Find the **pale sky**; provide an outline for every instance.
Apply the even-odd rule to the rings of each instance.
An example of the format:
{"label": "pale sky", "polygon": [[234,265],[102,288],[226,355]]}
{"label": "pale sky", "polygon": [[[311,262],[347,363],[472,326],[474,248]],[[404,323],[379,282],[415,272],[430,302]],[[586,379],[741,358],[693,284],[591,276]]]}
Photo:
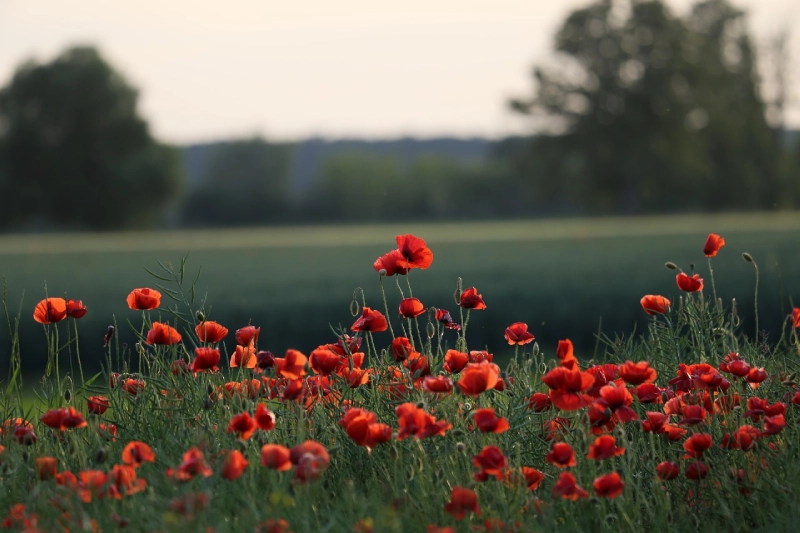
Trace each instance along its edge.
{"label": "pale sky", "polygon": [[[590,3],[585,0],[332,0],[0,0],[0,86],[7,84],[19,63],[30,57],[47,62],[69,45],[92,44],[140,91],[139,110],[160,140],[183,143],[260,134],[274,140],[292,140],[311,136],[388,138],[402,136],[499,136],[526,131],[530,124],[508,111],[505,104],[510,97],[527,95],[531,90],[530,72],[533,65],[551,58],[553,34],[570,11]],[[750,30],[760,44],[786,26],[793,32],[790,45],[794,86],[800,86],[800,0],[733,0],[734,4],[748,11]],[[800,90],[795,90],[788,124],[800,128]],[[685,13],[692,0],[666,0],[675,12]]]}

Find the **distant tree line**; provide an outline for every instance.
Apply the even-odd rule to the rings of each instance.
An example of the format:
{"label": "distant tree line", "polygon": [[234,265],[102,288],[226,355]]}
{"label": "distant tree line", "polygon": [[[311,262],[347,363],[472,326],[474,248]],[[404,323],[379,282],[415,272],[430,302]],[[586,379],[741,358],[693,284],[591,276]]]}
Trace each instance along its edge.
{"label": "distant tree line", "polygon": [[[71,48],[46,65],[31,61],[23,64],[0,94],[0,230],[104,229],[169,226],[206,227],[345,221],[349,222],[462,219],[737,210],[797,209],[800,204],[800,142],[782,129],[784,101],[764,102],[757,67],[756,53],[742,13],[725,0],[701,0],[684,19],[674,15],[661,0],[600,0],[570,14],[556,35],[557,67],[535,67],[533,94],[511,101],[512,110],[531,116],[531,125],[541,125],[534,135],[478,144],[465,141],[459,146],[482,152],[477,158],[462,154],[456,141],[429,141],[442,152],[420,149],[426,141],[316,143],[275,143],[258,137],[179,149],[155,141],[137,110],[137,91],[91,47]],[[789,88],[780,86],[777,92],[785,100]]]}

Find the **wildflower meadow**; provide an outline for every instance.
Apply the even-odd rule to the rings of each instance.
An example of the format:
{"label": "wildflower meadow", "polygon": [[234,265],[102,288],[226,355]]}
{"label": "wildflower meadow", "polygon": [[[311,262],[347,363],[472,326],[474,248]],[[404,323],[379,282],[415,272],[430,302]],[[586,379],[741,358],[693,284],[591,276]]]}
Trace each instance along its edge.
{"label": "wildflower meadow", "polygon": [[[433,262],[435,253],[420,236],[397,235],[396,246],[374,260],[374,281],[355,291],[351,304],[352,326],[307,325],[330,330],[329,344],[305,347],[303,337],[282,354],[270,352],[269,333],[256,324],[221,324],[195,290],[196,278],[181,265],[161,264],[149,287],[132,287],[119,305],[137,318],[109,327],[102,341],[102,371],[89,370],[80,321],[93,307],[78,294],[45,297],[14,315],[3,298],[11,339],[7,377],[1,392],[0,461],[0,529],[11,531],[183,531],[330,532],[737,531],[794,531],[800,518],[800,388],[798,384],[800,308],[791,304],[779,331],[763,334],[758,322],[758,260],[714,233],[697,245],[697,261],[689,266],[667,262],[664,275],[674,278],[679,298],[643,293],[640,300],[616,302],[650,317],[646,329],[625,337],[596,333],[600,349],[593,355],[579,353],[568,338],[542,346],[524,316],[494,334],[495,346],[471,345],[470,330],[492,311],[492,296],[459,277],[453,300],[434,302],[414,291],[414,282]],[[752,321],[741,320],[736,304],[718,297],[714,276],[716,256],[735,253],[753,268],[756,300]],[[23,382],[26,350],[15,333],[23,321],[37,321],[47,342],[47,364],[35,386]],[[120,343],[117,328],[132,328],[138,341],[131,349]],[[493,354],[502,350],[514,353],[501,367]],[[446,265],[456,278],[459,265]]]}

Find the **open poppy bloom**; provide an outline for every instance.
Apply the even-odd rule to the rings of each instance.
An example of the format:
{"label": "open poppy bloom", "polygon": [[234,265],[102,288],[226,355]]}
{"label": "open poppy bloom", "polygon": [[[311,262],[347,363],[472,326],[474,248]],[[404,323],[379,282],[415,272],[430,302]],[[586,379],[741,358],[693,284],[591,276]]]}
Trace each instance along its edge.
{"label": "open poppy bloom", "polygon": [[488,361],[483,361],[479,363],[469,363],[461,373],[461,378],[456,384],[464,395],[477,396],[484,392],[494,388],[500,378],[500,370],[497,365]]}
{"label": "open poppy bloom", "polygon": [[481,310],[486,309],[486,305],[482,299],[482,295],[477,293],[477,289],[474,287],[470,287],[462,292],[459,305],[463,308],[470,309]]}
{"label": "open poppy bloom", "polygon": [[205,461],[202,451],[198,447],[193,447],[186,451],[183,455],[181,464],[175,469],[169,467],[166,473],[168,478],[172,478],[181,481],[189,481],[197,475],[205,477],[209,477],[214,474],[212,470]]}
{"label": "open poppy bloom", "polygon": [[602,460],[621,455],[625,453],[625,448],[615,446],[617,445],[614,437],[610,435],[603,435],[596,438],[594,442],[590,446],[587,458],[597,460]]}
{"label": "open poppy bloom", "polygon": [[364,331],[377,332],[386,331],[388,328],[388,323],[383,314],[378,311],[365,306],[362,310],[362,314],[351,327],[351,331]]}
{"label": "open poppy bloom", "polygon": [[246,346],[256,342],[257,344],[260,332],[260,327],[258,328],[254,326],[247,326],[237,330],[235,336],[236,344]]}
{"label": "open poppy bloom", "polygon": [[443,367],[446,372],[453,373],[459,373],[469,362],[469,355],[468,353],[450,349],[445,354]]}
{"label": "open poppy bloom", "polygon": [[228,452],[223,463],[222,470],[222,478],[229,480],[233,480],[238,479],[249,465],[249,463],[243,454],[238,449]]}
{"label": "open poppy bloom", "polygon": [[82,414],[73,407],[61,408],[47,411],[40,419],[46,426],[63,431],[70,428],[80,428],[85,427],[89,424],[83,418]]}
{"label": "open poppy bloom", "polygon": [[419,299],[415,298],[405,298],[400,302],[399,309],[399,314],[406,318],[413,318],[424,314],[427,310]]}
{"label": "open poppy bloom", "polygon": [[566,468],[576,466],[577,464],[573,448],[567,443],[563,442],[555,442],[545,457],[545,461],[560,468]]}
{"label": "open poppy bloom", "polygon": [[528,325],[523,322],[518,322],[512,324],[506,328],[504,336],[509,345],[524,345],[534,341],[534,335],[528,331]]}
{"label": "open poppy bloom", "polygon": [[587,491],[578,485],[575,476],[569,472],[562,472],[552,490],[553,497],[566,499],[575,501],[580,498],[587,498],[589,495]]}
{"label": "open poppy bloom", "polygon": [[433,258],[433,253],[427,246],[423,239],[410,234],[405,235],[400,235],[396,236],[397,249],[400,253],[401,257],[397,262],[397,267],[402,268],[415,269],[413,268],[427,269],[432,264]]}
{"label": "open poppy bloom", "polygon": [[508,466],[508,461],[506,457],[497,446],[487,445],[481,451],[481,452],[473,457],[473,465],[480,469],[474,476],[477,481],[485,481],[492,476],[498,479],[503,479],[506,470]]}
{"label": "open poppy bloom", "polygon": [[662,480],[670,480],[676,478],[680,472],[680,468],[678,464],[673,462],[667,461],[663,461],[657,465],[656,469],[658,478]]}
{"label": "open poppy bloom", "polygon": [[506,431],[510,428],[509,422],[506,418],[496,416],[494,408],[482,408],[475,411],[473,418],[477,427],[481,432],[502,433]]}
{"label": "open poppy bloom", "polygon": [[127,296],[127,303],[130,309],[137,310],[151,310],[159,307],[161,299],[161,293],[156,290],[148,288],[136,288]]}
{"label": "open poppy bloom", "polygon": [[695,274],[691,277],[682,272],[676,276],[676,281],[679,289],[685,292],[695,292],[700,291],[704,288],[703,279],[699,278],[699,274]]}
{"label": "open poppy bloom", "polygon": [[237,344],[234,353],[231,354],[229,365],[232,368],[240,367],[249,368],[255,368],[257,362],[254,344],[252,343],[245,346]]}
{"label": "open poppy bloom", "polygon": [[82,318],[87,312],[87,308],[83,304],[81,300],[77,300],[69,299],[66,303],[66,311],[68,316],[72,318],[77,319]]}
{"label": "open poppy bloom", "polygon": [[706,257],[712,257],[716,256],[718,252],[725,244],[725,239],[720,236],[712,233],[708,235],[703,251]]}
{"label": "open poppy bloom", "polygon": [[595,377],[587,372],[583,372],[576,368],[570,369],[564,366],[560,366],[553,369],[541,378],[544,383],[550,388],[550,397],[554,406],[565,411],[574,411],[591,404],[591,398],[582,392],[589,389],[595,383]]}
{"label": "open poppy bloom", "polygon": [[257,427],[256,422],[248,412],[243,412],[231,418],[227,430],[228,433],[234,433],[243,440],[248,440],[252,434],[256,431]]}
{"label": "open poppy bloom", "polygon": [[294,349],[287,349],[286,353],[284,358],[275,358],[276,371],[279,376],[293,380],[297,380],[306,374],[305,366],[309,358],[301,352]]}
{"label": "open poppy bloom", "polygon": [[374,262],[373,266],[376,271],[379,272],[383,271],[387,277],[397,274],[404,275],[411,269],[400,265],[405,265],[405,258],[399,250],[395,249],[381,256]]}
{"label": "open poppy bloom", "polygon": [[392,432],[390,427],[387,424],[379,423],[375,414],[367,410],[358,408],[350,408],[338,423],[343,427],[350,438],[357,444],[365,447],[369,450],[379,444],[387,442],[391,439]]}
{"label": "open poppy bloom", "polygon": [[109,406],[109,402],[107,398],[103,396],[95,395],[97,396],[92,396],[87,399],[87,409],[90,414],[101,415],[107,410]]}
{"label": "open poppy bloom", "polygon": [[215,372],[220,371],[218,366],[221,356],[218,348],[203,347],[195,348],[195,357],[190,366],[190,370],[195,373],[204,370]]}
{"label": "open poppy bloom", "polygon": [[197,325],[195,329],[196,334],[201,342],[216,343],[222,340],[228,333],[228,329],[213,321],[204,321]]}
{"label": "open poppy bloom", "polygon": [[282,445],[272,444],[266,444],[261,449],[261,454],[262,466],[279,471],[286,471],[292,469],[292,462],[290,458],[290,450]]}
{"label": "open poppy bloom", "polygon": [[452,380],[446,376],[426,376],[422,382],[422,390],[433,393],[451,393],[454,386]]}
{"label": "open poppy bloom", "polygon": [[124,447],[122,454],[122,462],[133,467],[137,467],[145,462],[155,462],[155,454],[150,446],[143,442],[137,441],[131,441]]}
{"label": "open poppy bloom", "polygon": [[67,316],[67,306],[66,301],[62,298],[47,298],[39,302],[34,309],[33,317],[36,322],[43,324],[49,324],[61,321]]}
{"label": "open poppy bloom", "polygon": [[395,410],[398,420],[399,429],[397,439],[402,440],[411,436],[421,439],[437,435],[444,436],[447,431],[452,428],[452,425],[443,420],[437,421],[434,416],[425,412],[422,408],[418,408],[415,404],[408,402],[397,406]]}
{"label": "open poppy bloom", "polygon": [[612,472],[612,473],[600,476],[594,480],[593,485],[595,493],[598,497],[606,497],[612,499],[618,497],[623,491],[624,487],[624,483],[617,472]]}
{"label": "open poppy bloom", "polygon": [[657,375],[657,371],[649,366],[649,362],[645,361],[634,363],[630,361],[625,361],[627,362],[619,366],[619,373],[621,378],[627,383],[631,385],[640,385],[643,383],[651,383],[655,382]]}
{"label": "open poppy bloom", "polygon": [[147,344],[168,345],[173,345],[179,343],[182,337],[176,329],[166,324],[157,322],[153,322],[152,327],[147,336],[146,341]]}
{"label": "open poppy bloom", "polygon": [[684,443],[683,448],[687,453],[683,458],[700,458],[703,456],[703,452],[712,447],[712,438],[710,434],[697,433],[690,436]]}
{"label": "open poppy bloom", "polygon": [[345,361],[343,355],[331,348],[337,345],[322,345],[312,351],[309,357],[309,363],[312,370],[315,374],[327,376],[335,372],[344,365]]}
{"label": "open poppy bloom", "polygon": [[640,301],[640,303],[645,312],[650,315],[665,314],[671,305],[671,301],[661,295],[645,295]]}
{"label": "open poppy bloom", "polygon": [[480,516],[480,510],[477,499],[476,493],[470,489],[458,486],[452,488],[450,501],[445,504],[445,511],[449,514],[456,520],[461,520],[466,516],[467,512],[472,512],[476,515]]}

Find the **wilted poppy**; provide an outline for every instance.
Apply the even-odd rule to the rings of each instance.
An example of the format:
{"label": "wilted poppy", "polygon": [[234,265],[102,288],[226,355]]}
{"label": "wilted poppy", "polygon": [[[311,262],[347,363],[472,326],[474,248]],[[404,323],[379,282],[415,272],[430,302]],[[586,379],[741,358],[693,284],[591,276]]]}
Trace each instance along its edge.
{"label": "wilted poppy", "polygon": [[413,318],[424,314],[427,310],[419,299],[415,298],[405,298],[400,302],[399,309],[399,314],[406,318]]}
{"label": "wilted poppy", "polygon": [[127,303],[130,309],[137,310],[151,310],[159,307],[161,299],[161,293],[156,290],[148,288],[136,288],[127,296]]}
{"label": "wilted poppy", "polygon": [[506,328],[504,336],[509,345],[522,345],[530,343],[534,340],[534,335],[528,331],[528,325],[523,322],[518,322],[512,324]]}
{"label": "wilted poppy", "polygon": [[691,277],[682,272],[676,275],[676,281],[679,289],[685,292],[695,292],[700,291],[704,288],[703,279],[699,278],[699,274],[695,274]]}
{"label": "wilted poppy", "polygon": [[378,311],[365,306],[362,310],[362,314],[351,327],[351,331],[364,331],[377,332],[386,331],[388,328],[388,323],[383,314]]}
{"label": "wilted poppy", "polygon": [[433,253],[427,246],[423,239],[410,234],[405,235],[400,235],[396,236],[397,249],[400,253],[402,257],[397,262],[397,267],[411,269],[415,268],[426,269],[432,264],[433,258]]}
{"label": "wilted poppy", "polygon": [[472,512],[476,515],[480,516],[480,510],[477,499],[476,493],[470,489],[458,486],[454,486],[451,491],[451,496],[450,501],[445,504],[445,511],[457,520],[461,520],[466,516],[467,512]]}
{"label": "wilted poppy", "polygon": [[476,287],[470,287],[462,292],[459,305],[463,308],[469,309],[482,310],[487,308],[482,298],[482,294],[478,294]]}
{"label": "wilted poppy", "polygon": [[454,322],[450,314],[447,310],[441,309],[437,309],[435,316],[436,320],[440,322],[445,328],[452,329],[457,331],[461,331],[461,326],[457,323]]}
{"label": "wilted poppy", "polygon": [[567,443],[563,442],[555,442],[546,455],[545,461],[560,468],[566,468],[576,466],[577,464],[573,448]]}
{"label": "wilted poppy", "polygon": [[122,454],[122,462],[133,467],[137,467],[145,462],[154,462],[156,457],[154,452],[150,446],[143,442],[137,441],[131,441],[124,447]]}
{"label": "wilted poppy", "polygon": [[90,414],[101,415],[107,410],[109,406],[109,402],[107,398],[103,396],[97,395],[96,396],[92,396],[87,399],[87,409]]}
{"label": "wilted poppy", "polygon": [[610,435],[603,435],[596,438],[594,442],[590,446],[587,458],[597,460],[602,460],[621,455],[625,453],[625,448],[616,446],[616,442],[614,437]]}
{"label": "wilted poppy", "polygon": [[197,325],[195,329],[196,334],[201,342],[216,343],[222,340],[228,333],[228,329],[214,321],[204,321]]}
{"label": "wilted poppy", "polygon": [[222,466],[222,478],[229,480],[234,480],[239,478],[243,474],[244,470],[248,467],[249,463],[243,454],[238,450],[234,450],[227,453]]}
{"label": "wilted poppy", "polygon": [[623,491],[624,487],[624,483],[621,479],[619,474],[613,471],[612,473],[600,476],[595,479],[593,483],[595,494],[599,497],[606,497],[612,499],[618,497]]}
{"label": "wilted poppy", "polygon": [[703,251],[706,257],[712,257],[716,256],[718,252],[725,244],[725,239],[720,236],[712,233],[708,235]]}
{"label": "wilted poppy", "polygon": [[179,343],[182,337],[176,329],[166,324],[153,321],[151,330],[147,333],[146,344],[171,345]]}
{"label": "wilted poppy", "polygon": [[510,428],[509,422],[506,418],[496,416],[494,408],[482,408],[476,410],[473,416],[473,419],[477,427],[481,432],[502,433],[506,431]]}
{"label": "wilted poppy", "polygon": [[61,321],[67,316],[67,310],[66,301],[62,298],[48,298],[40,301],[36,306],[33,315],[35,321],[42,324],[49,324]]}
{"label": "wilted poppy", "polygon": [[651,315],[662,314],[666,313],[672,303],[665,297],[658,295],[645,295],[640,301],[642,307],[647,314]]}
{"label": "wilted poppy", "polygon": [[290,459],[290,450],[282,445],[272,444],[267,444],[261,447],[261,455],[262,465],[268,468],[277,470],[278,471],[286,471],[292,469],[292,462]]}
{"label": "wilted poppy", "polygon": [[552,490],[553,497],[566,499],[575,501],[580,498],[587,498],[589,495],[587,491],[578,485],[575,476],[569,472],[562,472]]}
{"label": "wilted poppy", "polygon": [[72,318],[77,319],[82,318],[87,312],[87,308],[83,304],[81,300],[77,300],[69,299],[66,303],[66,311],[68,316]]}

